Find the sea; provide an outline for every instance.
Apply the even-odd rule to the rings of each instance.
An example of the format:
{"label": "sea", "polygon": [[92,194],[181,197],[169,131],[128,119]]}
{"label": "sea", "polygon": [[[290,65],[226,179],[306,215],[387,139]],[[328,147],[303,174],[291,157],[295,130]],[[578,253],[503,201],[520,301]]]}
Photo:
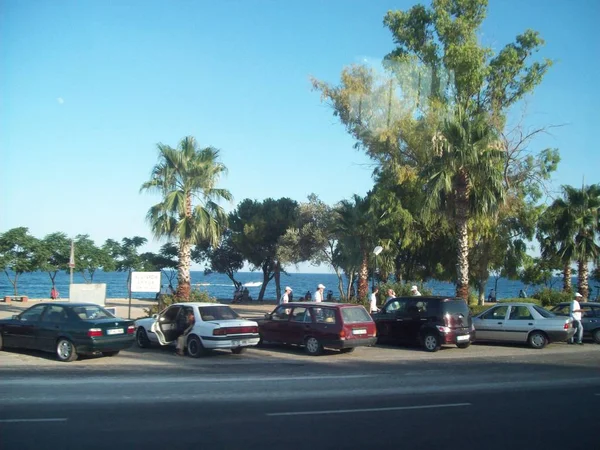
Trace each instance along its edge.
{"label": "sea", "polygon": [[[330,273],[292,273],[281,275],[281,289],[288,285],[293,289],[294,297],[299,298],[304,295],[307,291],[314,292],[318,284],[325,284],[326,290],[332,290],[334,298],[339,298],[338,283],[337,275]],[[206,291],[210,296],[220,299],[231,299],[234,291],[234,285],[226,275],[215,273],[205,275],[203,271],[191,271],[192,289]],[[52,284],[49,275],[45,272],[22,273],[18,280],[18,289],[19,295],[25,295],[31,298],[49,298]],[[127,272],[104,272],[99,270],[94,274],[93,283],[106,283],[106,298],[128,298]],[[519,281],[500,278],[497,285],[497,298],[504,298],[517,297],[520,289],[525,289],[530,294],[536,291],[539,287],[526,287]],[[248,290],[251,297],[256,301],[262,284],[262,272],[237,272],[236,277]],[[456,286],[452,283],[432,280],[424,283],[424,286],[432,291],[434,295],[453,295]],[[68,298],[69,286],[69,274],[61,272],[56,275],[56,286],[62,298]],[[0,274],[0,295],[4,296],[15,294],[12,285],[5,274]],[[276,300],[276,289],[274,280],[271,280],[266,289],[264,300]],[[137,292],[132,294],[132,298],[153,298],[156,293],[143,293]],[[73,273],[73,283],[87,283],[80,273]],[[486,287],[486,297],[491,289],[495,288],[495,280],[491,277]],[[168,278],[163,273],[162,280],[163,286],[168,286]],[[561,288],[561,283],[558,279],[553,285],[557,289]]]}

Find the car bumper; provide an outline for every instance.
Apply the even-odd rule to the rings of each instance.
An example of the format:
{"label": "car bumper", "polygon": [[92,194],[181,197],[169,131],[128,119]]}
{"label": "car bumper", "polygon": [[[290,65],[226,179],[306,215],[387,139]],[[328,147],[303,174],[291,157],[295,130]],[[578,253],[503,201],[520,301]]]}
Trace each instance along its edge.
{"label": "car bumper", "polygon": [[566,341],[571,338],[575,333],[575,329],[573,328],[568,329],[570,330],[547,331],[545,331],[546,334],[551,342],[561,342]]}
{"label": "car bumper", "polygon": [[443,335],[443,344],[457,345],[458,344],[473,343],[475,340],[476,334],[475,330],[474,330],[467,333],[463,332],[458,332],[452,331]]}
{"label": "car bumper", "polygon": [[203,346],[207,349],[228,349],[242,347],[256,346],[260,342],[260,337],[257,333],[256,335],[242,336],[230,337],[232,336],[201,336]]}
{"label": "car bumper", "polygon": [[359,338],[339,340],[323,341],[321,342],[323,346],[328,348],[339,349],[352,348],[364,346],[374,346],[378,338],[374,336],[375,337]]}
{"label": "car bumper", "polygon": [[135,335],[127,335],[108,338],[102,338],[102,340],[98,340],[90,339],[76,344],[77,352],[81,354],[89,354],[102,352],[119,351],[126,349],[132,346],[135,341]]}

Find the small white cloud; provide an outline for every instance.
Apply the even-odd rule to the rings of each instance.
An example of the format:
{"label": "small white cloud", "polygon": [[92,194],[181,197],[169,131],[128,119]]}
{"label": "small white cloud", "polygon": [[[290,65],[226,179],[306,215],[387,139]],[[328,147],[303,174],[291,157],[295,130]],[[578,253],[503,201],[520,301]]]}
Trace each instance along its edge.
{"label": "small white cloud", "polygon": [[60,105],[64,104],[64,99],[61,97],[59,97],[55,100],[57,100],[58,104],[62,104]]}

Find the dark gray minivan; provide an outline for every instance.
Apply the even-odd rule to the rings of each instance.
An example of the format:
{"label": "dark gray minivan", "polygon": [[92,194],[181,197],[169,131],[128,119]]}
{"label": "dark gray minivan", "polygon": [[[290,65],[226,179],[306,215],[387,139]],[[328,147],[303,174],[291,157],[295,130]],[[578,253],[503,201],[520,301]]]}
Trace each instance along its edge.
{"label": "dark gray minivan", "polygon": [[389,341],[407,344],[420,344],[428,351],[435,352],[444,344],[455,345],[460,348],[467,348],[475,339],[475,333],[469,308],[464,299],[450,297],[416,296],[414,297],[400,297],[388,300],[380,312],[372,315],[377,327],[378,343],[389,342]]}

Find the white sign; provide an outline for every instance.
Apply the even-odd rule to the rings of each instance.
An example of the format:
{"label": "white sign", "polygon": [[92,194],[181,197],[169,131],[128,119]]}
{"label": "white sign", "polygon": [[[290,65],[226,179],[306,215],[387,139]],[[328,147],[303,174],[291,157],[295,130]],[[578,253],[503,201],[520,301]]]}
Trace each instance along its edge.
{"label": "white sign", "polygon": [[103,306],[105,305],[106,295],[106,283],[89,284],[85,283],[85,284],[70,284],[69,301],[74,302],[79,302],[94,303]]}
{"label": "white sign", "polygon": [[161,288],[161,272],[132,272],[131,277],[131,292],[151,292],[156,293],[160,292]]}

